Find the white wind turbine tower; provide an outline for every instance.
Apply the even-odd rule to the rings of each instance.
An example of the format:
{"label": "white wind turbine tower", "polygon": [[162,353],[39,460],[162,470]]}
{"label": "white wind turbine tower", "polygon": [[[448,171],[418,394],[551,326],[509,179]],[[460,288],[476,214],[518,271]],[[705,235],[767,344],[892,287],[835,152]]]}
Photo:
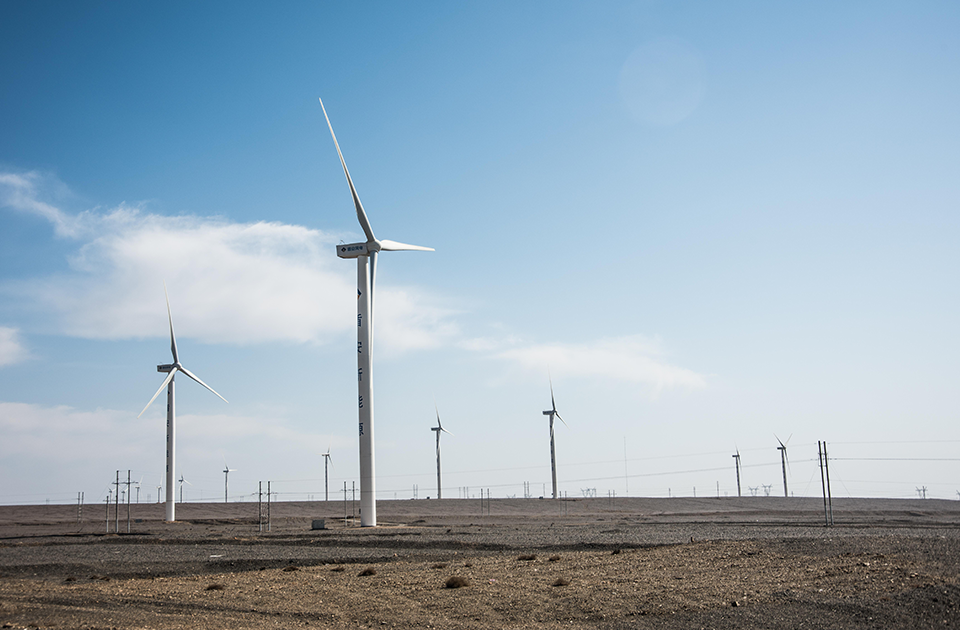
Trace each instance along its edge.
{"label": "white wind turbine tower", "polygon": [[388,240],[378,240],[374,234],[351,178],[321,98],[320,103],[338,153],[354,203],[358,219],[366,237],[366,242],[337,245],[337,255],[342,258],[356,258],[358,262],[358,387],[361,506],[361,526],[377,526],[376,505],[372,361],[375,279],[377,258],[380,251],[435,251],[431,248],[405,244]]}
{"label": "white wind turbine tower", "polygon": [[[183,503],[183,484],[191,485],[193,484],[185,479],[181,473],[179,481],[180,501],[178,502]],[[171,520],[173,519],[168,519]]]}
{"label": "white wind turbine tower", "polygon": [[[168,294],[164,283],[164,289],[167,305],[173,363],[158,365],[156,371],[168,374],[160,387],[138,416],[142,415],[166,386],[167,390],[167,422],[166,445],[166,509],[165,520],[169,522],[175,521],[175,496],[174,491],[176,479],[175,472],[175,392],[174,377],[177,372],[181,372],[213,393],[226,402],[223,397],[180,364],[178,354]],[[182,502],[182,486],[183,480],[181,476],[181,500]]]}
{"label": "white wind turbine tower", "polygon": [[321,454],[324,458],[325,490],[325,501],[329,501],[328,478],[328,466],[332,463],[330,449],[328,446],[328,451]]}
{"label": "white wind turbine tower", "polygon": [[741,488],[740,469],[741,463],[739,449],[736,449],[736,454],[732,455],[733,458],[735,458],[736,468],[736,472],[738,492],[738,497],[742,496],[741,492]]}
{"label": "white wind turbine tower", "polygon": [[229,472],[235,472],[235,469],[229,469],[224,457],[224,469],[223,471],[225,475],[225,503],[229,502],[228,501],[228,478]]}
{"label": "white wind turbine tower", "polygon": [[787,445],[792,437],[792,435],[789,437],[786,443],[782,442],[775,434],[775,438],[779,441],[780,446],[776,448],[781,452],[783,478],[784,492],[784,496],[788,498],[787,475],[788,458],[787,455]]}
{"label": "white wind turbine tower", "polygon": [[551,410],[543,411],[543,415],[549,416],[550,442],[552,477],[552,490],[554,499],[558,498],[557,478],[555,452],[554,427],[554,416],[567,426],[565,422],[556,409],[551,377],[550,381],[551,397],[551,402],[552,406]]}
{"label": "white wind turbine tower", "polygon": [[437,426],[430,429],[436,433],[436,445],[437,467],[437,485],[438,489],[437,496],[438,500],[442,498],[441,467],[440,436],[441,432],[454,435],[442,427],[438,409],[435,406],[437,417]]}

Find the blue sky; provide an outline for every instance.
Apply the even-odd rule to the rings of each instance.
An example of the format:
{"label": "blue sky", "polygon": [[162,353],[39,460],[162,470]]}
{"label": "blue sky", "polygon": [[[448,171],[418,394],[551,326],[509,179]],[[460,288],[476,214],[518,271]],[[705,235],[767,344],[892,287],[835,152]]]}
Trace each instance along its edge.
{"label": "blue sky", "polygon": [[546,417],[550,373],[568,427],[557,428],[560,491],[666,496],[736,494],[732,452],[743,453],[744,486],[782,491],[776,435],[789,442],[791,493],[817,496],[816,441],[830,441],[836,496],[914,496],[959,497],[960,202],[960,10],[953,3],[582,3],[252,4],[13,2],[0,4],[0,473],[4,503],[103,499],[116,469],[130,469],[154,500],[163,469],[163,405],[135,418],[162,380],[154,365],[170,361],[162,284],[168,285],[182,362],[230,401],[229,406],[188,380],[177,387],[179,470],[193,483],[184,493],[191,501],[222,496],[224,458],[232,468],[231,495],[248,501],[259,480],[275,480],[283,498],[320,496],[323,450],[332,449],[334,488],[357,480],[354,262],[337,259],[332,245],[362,236],[317,98],[322,96],[377,237],[436,247],[433,253],[386,253],[378,269],[376,363],[378,491],[381,499],[435,495],[434,403],[454,436],[443,439],[445,497],[490,487],[495,497],[541,493],[550,476]]}

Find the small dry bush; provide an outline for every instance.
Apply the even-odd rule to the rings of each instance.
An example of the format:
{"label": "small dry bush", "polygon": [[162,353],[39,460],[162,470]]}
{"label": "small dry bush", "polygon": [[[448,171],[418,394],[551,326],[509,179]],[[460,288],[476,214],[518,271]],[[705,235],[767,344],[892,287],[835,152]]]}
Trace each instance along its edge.
{"label": "small dry bush", "polygon": [[535,561],[537,557],[535,554],[528,554],[526,555],[522,555],[518,557],[518,561]]}
{"label": "small dry bush", "polygon": [[299,571],[299,567],[295,565],[290,565],[288,566],[287,566],[282,569],[285,572]]}
{"label": "small dry bush", "polygon": [[557,587],[566,586],[570,584],[570,580],[566,578],[562,577],[559,577],[553,584],[553,586]]}
{"label": "small dry bush", "polygon": [[621,549],[617,548],[619,549],[614,549],[611,553],[611,555],[617,555],[621,553]]}
{"label": "small dry bush", "polygon": [[560,560],[562,556],[558,555],[554,555],[548,558],[550,562],[555,562]]}
{"label": "small dry bush", "polygon": [[437,563],[433,565],[432,566],[433,569],[443,569],[447,567],[449,565],[446,563]]}
{"label": "small dry bush", "polygon": [[205,590],[210,591],[217,591],[224,590],[224,586],[222,584],[216,583],[212,583],[207,586]]}
{"label": "small dry bush", "polygon": [[459,588],[469,586],[469,581],[465,578],[461,576],[451,576],[446,580],[445,585],[446,588]]}
{"label": "small dry bush", "polygon": [[336,572],[341,572],[345,571],[346,566],[341,565],[337,565],[332,568],[331,571]]}
{"label": "small dry bush", "polygon": [[362,571],[357,575],[361,577],[368,576],[372,576],[377,574],[375,573],[377,573],[375,569],[371,567],[372,568],[367,568]]}

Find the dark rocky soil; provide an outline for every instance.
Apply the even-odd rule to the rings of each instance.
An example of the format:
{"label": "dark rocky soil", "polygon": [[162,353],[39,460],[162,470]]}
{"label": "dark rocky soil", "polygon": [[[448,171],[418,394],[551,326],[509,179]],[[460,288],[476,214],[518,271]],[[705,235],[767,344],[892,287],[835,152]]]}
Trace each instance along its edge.
{"label": "dark rocky soil", "polygon": [[[496,500],[481,517],[479,503],[458,500],[381,502],[381,527],[363,529],[342,523],[342,504],[275,504],[270,532],[259,532],[255,504],[185,505],[177,514],[184,521],[163,524],[159,506],[136,506],[128,535],[123,508],[120,534],[105,534],[105,520],[77,525],[75,506],[0,507],[0,626],[8,628],[381,628],[935,628],[960,628],[960,502],[835,500],[835,527],[823,526],[822,503],[804,499],[600,499],[572,501]],[[325,518],[325,530],[310,530],[312,518]]]}

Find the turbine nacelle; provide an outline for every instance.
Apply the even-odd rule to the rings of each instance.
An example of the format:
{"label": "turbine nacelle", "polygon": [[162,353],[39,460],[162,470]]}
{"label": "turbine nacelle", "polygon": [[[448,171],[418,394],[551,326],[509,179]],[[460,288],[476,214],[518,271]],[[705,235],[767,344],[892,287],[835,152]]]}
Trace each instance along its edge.
{"label": "turbine nacelle", "polygon": [[340,244],[336,246],[338,256],[345,259],[356,258],[363,256],[368,256],[372,253],[383,251],[436,251],[432,248],[407,244],[385,239],[383,240],[375,240],[362,243]]}

